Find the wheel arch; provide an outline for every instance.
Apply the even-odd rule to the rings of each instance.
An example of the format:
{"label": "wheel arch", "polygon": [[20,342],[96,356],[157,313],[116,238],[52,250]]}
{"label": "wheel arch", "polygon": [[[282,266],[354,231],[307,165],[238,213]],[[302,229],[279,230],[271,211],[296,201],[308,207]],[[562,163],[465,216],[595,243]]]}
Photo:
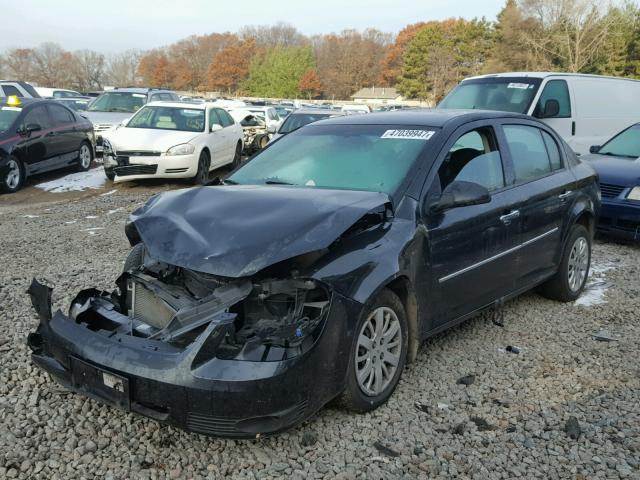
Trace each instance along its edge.
{"label": "wheel arch", "polygon": [[420,343],[418,323],[418,306],[415,291],[408,277],[401,275],[391,279],[380,288],[385,288],[390,290],[398,296],[404,307],[407,320],[408,332],[409,336],[408,340],[407,363],[412,363],[415,361]]}

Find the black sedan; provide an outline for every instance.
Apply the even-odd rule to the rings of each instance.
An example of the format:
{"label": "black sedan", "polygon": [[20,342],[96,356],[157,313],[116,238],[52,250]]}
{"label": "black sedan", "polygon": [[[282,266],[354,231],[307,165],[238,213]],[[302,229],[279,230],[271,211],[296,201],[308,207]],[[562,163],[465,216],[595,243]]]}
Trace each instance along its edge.
{"label": "black sedan", "polygon": [[33,362],[66,387],[120,407],[195,432],[219,436],[248,437],[281,430],[297,424],[336,397],[349,409],[361,412],[379,408],[394,391],[406,363],[412,361],[422,340],[538,285],[547,297],[570,302],[581,294],[589,272],[592,237],[599,207],[597,180],[592,168],[579,161],[558,135],[541,122],[519,115],[495,112],[399,112],[335,118],[305,126],[262,151],[220,185],[161,193],[133,213],[125,230],[133,247],[112,293],[87,288],[75,297],[68,314],[51,313],[51,289],[34,280],[29,291],[41,323],[28,339]]}
{"label": "black sedan", "polygon": [[28,176],[74,165],[80,170],[88,170],[94,155],[94,136],[91,122],[54,100],[32,99],[19,99],[15,97],[0,98],[0,192],[11,193],[19,190]]}

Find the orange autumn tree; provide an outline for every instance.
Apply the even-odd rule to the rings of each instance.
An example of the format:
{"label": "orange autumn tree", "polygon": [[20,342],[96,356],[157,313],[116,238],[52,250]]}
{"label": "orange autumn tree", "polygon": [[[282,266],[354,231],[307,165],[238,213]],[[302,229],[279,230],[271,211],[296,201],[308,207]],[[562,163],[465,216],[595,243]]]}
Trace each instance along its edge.
{"label": "orange autumn tree", "polygon": [[209,88],[214,90],[223,91],[229,93],[238,91],[241,85],[248,77],[251,64],[258,51],[255,40],[252,37],[237,44],[228,46],[215,56],[209,66],[207,76]]}
{"label": "orange autumn tree", "polygon": [[396,83],[401,73],[403,64],[403,57],[406,48],[409,43],[417,33],[429,24],[424,22],[414,23],[409,25],[399,32],[394,42],[390,47],[382,62],[381,84],[385,86],[395,86]]}
{"label": "orange autumn tree", "polygon": [[144,86],[155,87],[171,87],[175,78],[175,71],[173,67],[170,63],[166,55],[158,50],[152,50],[142,57],[138,66],[138,73],[142,78]]}
{"label": "orange autumn tree", "polygon": [[301,78],[298,85],[299,90],[303,93],[307,95],[309,99],[317,97],[322,93],[322,85],[316,69],[312,68],[307,70]]}

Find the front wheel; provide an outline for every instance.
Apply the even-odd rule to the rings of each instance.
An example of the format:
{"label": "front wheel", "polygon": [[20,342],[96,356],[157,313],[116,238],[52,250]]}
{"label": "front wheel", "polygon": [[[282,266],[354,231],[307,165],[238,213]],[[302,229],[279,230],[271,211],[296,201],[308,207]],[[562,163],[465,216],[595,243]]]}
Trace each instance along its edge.
{"label": "front wheel", "polygon": [[208,155],[206,151],[202,151],[199,157],[198,166],[196,174],[192,179],[193,184],[198,185],[204,185],[208,182],[210,160]]}
{"label": "front wheel", "polygon": [[590,266],[591,254],[591,236],[583,225],[575,224],[572,229],[566,243],[558,270],[555,275],[541,286],[541,293],[548,298],[564,302],[568,302],[576,300],[582,292],[587,280]]}
{"label": "front wheel", "polygon": [[408,342],[408,333],[406,316],[403,305],[397,295],[386,288],[371,302],[364,308],[356,329],[350,353],[345,389],[340,399],[340,403],[349,409],[360,412],[372,411],[385,403],[396,388],[406,362]]}
{"label": "front wheel", "polygon": [[7,193],[13,193],[19,190],[24,182],[25,178],[25,172],[21,161],[14,157],[9,157],[5,169],[4,173],[0,179],[0,191]]}
{"label": "front wheel", "polygon": [[92,149],[88,143],[83,142],[80,147],[78,153],[78,160],[77,169],[80,171],[86,171],[90,169],[91,163],[93,159],[93,153]]}

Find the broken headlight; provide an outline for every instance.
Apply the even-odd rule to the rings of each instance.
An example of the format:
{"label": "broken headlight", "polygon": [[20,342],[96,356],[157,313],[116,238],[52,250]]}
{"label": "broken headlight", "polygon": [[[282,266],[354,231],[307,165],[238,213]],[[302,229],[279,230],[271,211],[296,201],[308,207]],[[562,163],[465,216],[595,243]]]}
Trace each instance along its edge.
{"label": "broken headlight", "polygon": [[231,310],[237,310],[238,315],[235,327],[235,333],[227,335],[226,340],[219,345],[217,356],[223,358],[235,358],[258,361],[273,360],[281,360],[302,354],[312,346],[320,335],[329,309],[331,297],[329,290],[324,286],[312,280],[289,279],[283,280],[265,281],[257,285],[252,294]]}

